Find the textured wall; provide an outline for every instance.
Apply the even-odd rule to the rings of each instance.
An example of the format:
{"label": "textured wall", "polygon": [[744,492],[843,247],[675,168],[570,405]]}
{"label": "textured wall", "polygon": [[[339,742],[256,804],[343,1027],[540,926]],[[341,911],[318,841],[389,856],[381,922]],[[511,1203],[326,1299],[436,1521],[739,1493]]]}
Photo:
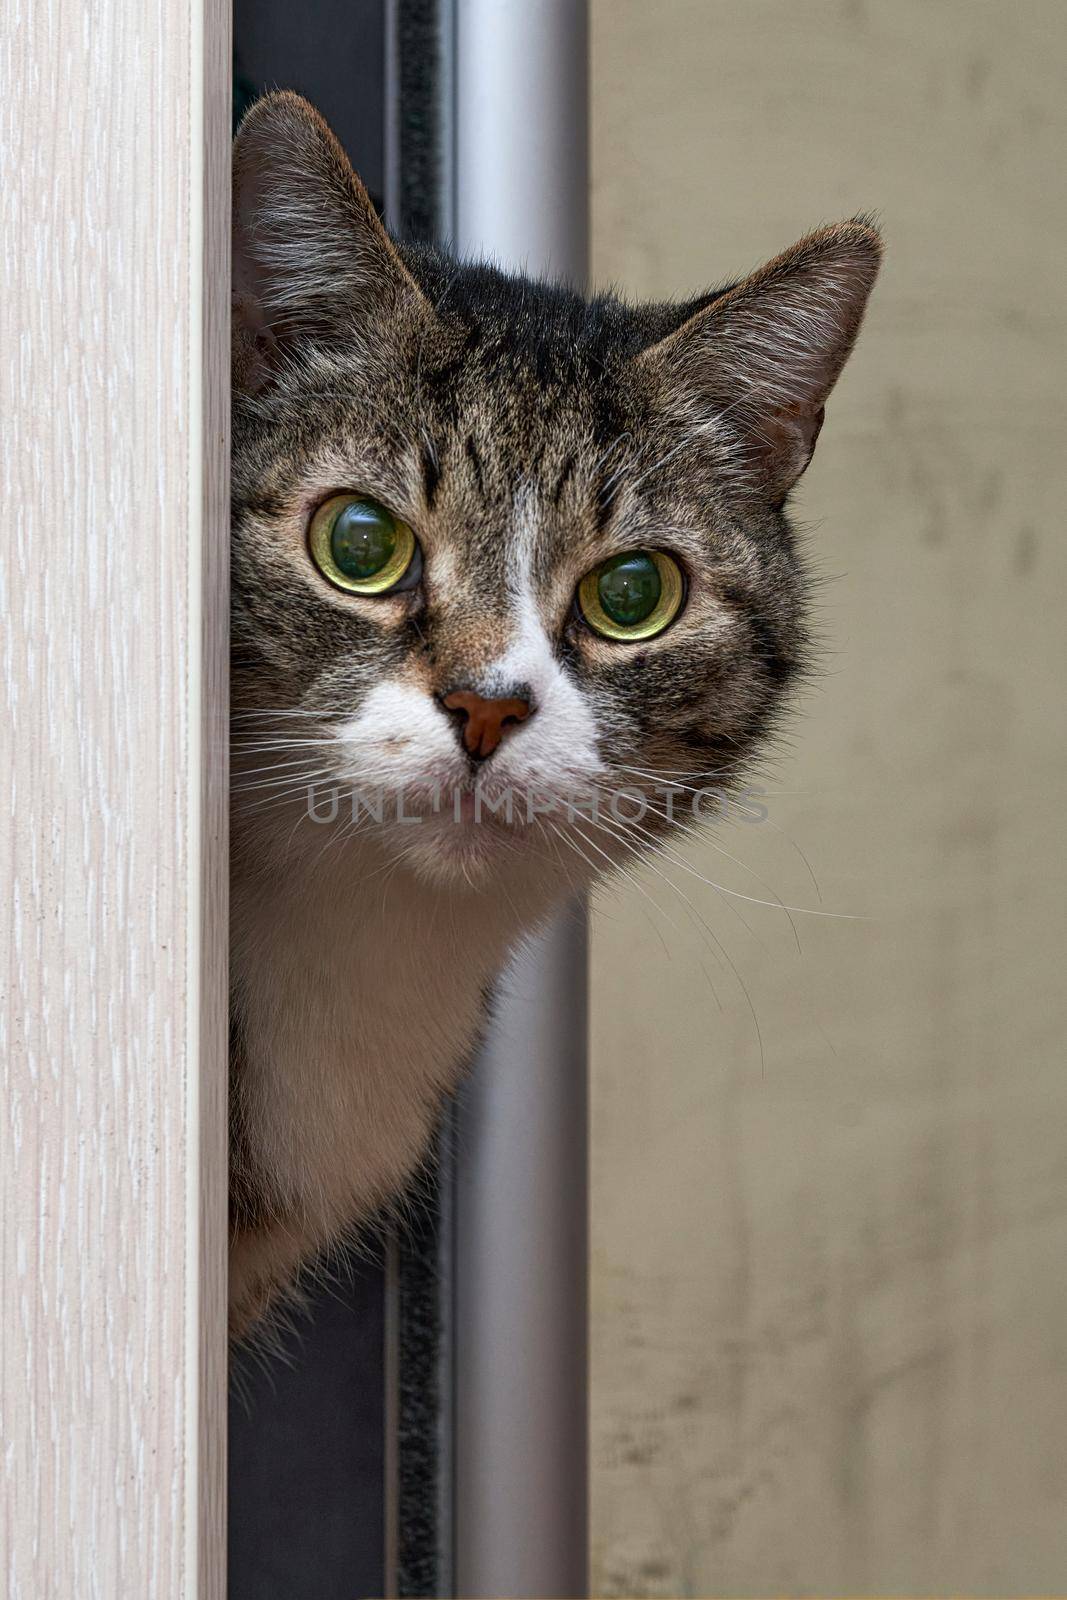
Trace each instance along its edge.
{"label": "textured wall", "polygon": [[[685,853],[696,872],[742,894],[862,917],[784,916],[668,870],[693,907],[650,871],[640,879],[666,916],[629,888],[603,904],[594,927],[594,1593],[1060,1593],[1067,1574],[1067,1081],[1063,1068],[1065,666],[1063,150],[1067,6],[1030,0],[1010,8],[987,0],[593,0],[594,274],[638,293],[681,293],[749,267],[819,221],[877,207],[888,237],[888,262],[859,348],[828,410],[827,428],[797,503],[818,563],[825,670],[767,778],[773,826],[739,826]],[[727,948],[736,976],[695,917]]]}
{"label": "textured wall", "polygon": [[0,46],[0,497],[0,767],[4,809],[0,975],[0,1592],[15,1600],[215,1600],[223,1586],[225,1126],[224,787],[225,755],[229,14],[213,0],[145,7],[136,0],[58,0],[13,14]]}

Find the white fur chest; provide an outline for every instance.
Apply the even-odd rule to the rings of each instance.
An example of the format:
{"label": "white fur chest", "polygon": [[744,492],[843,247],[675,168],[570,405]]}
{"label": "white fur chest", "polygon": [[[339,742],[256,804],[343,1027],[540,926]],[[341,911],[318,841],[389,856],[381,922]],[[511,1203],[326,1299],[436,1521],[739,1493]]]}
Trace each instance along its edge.
{"label": "white fur chest", "polygon": [[316,1228],[368,1211],[398,1190],[422,1152],[443,1094],[451,1090],[469,1059],[483,1020],[486,991],[526,923],[498,892],[462,893],[422,883],[361,852],[337,855],[314,871],[236,872],[232,896],[232,963],[244,1044],[239,1095],[242,1141],[248,1160],[265,1178],[274,1208]]}

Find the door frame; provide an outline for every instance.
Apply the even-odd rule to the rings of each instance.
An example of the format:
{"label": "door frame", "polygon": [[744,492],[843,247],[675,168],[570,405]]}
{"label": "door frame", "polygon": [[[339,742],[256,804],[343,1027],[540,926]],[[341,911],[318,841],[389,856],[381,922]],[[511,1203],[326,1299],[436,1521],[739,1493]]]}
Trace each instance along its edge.
{"label": "door frame", "polygon": [[224,0],[172,0],[162,8],[121,0],[30,8],[9,41],[0,123],[8,239],[0,269],[4,333],[0,374],[5,528],[0,570],[6,649],[3,769],[11,819],[6,864],[10,899],[0,955],[0,1259],[4,1287],[0,1381],[5,1446],[0,1531],[8,1593],[37,1600],[95,1594],[218,1600],[224,1595],[226,1306],[226,791],[227,765],[230,14]]}

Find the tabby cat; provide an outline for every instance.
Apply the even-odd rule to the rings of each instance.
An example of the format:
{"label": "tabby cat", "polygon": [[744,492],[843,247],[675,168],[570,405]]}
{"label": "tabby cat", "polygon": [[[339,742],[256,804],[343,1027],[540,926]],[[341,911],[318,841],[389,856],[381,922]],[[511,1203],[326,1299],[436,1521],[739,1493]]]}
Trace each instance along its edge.
{"label": "tabby cat", "polygon": [[333,134],[306,101],[286,92],[258,101],[240,127],[234,153],[232,1027],[232,1330],[245,1334],[309,1263],[401,1191],[422,1158],[442,1100],[456,1085],[483,1029],[488,995],[508,953],[571,893],[693,818],[656,802],[638,823],[605,805],[618,791],[651,795],[680,775],[729,787],[778,717],[806,656],[805,576],[785,512],[786,498],[811,457],[828,395],[853,345],[880,260],[879,235],[865,218],[820,229],[741,282],[679,304],[627,305],[390,240]]}

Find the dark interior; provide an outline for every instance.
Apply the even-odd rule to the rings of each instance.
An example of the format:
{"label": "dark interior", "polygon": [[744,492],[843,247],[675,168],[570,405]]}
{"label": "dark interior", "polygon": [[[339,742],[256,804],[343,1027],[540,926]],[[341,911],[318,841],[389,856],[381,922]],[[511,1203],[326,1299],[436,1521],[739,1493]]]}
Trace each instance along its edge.
{"label": "dark interior", "polygon": [[[240,1354],[233,1364],[229,1426],[229,1600],[352,1600],[385,1593],[385,1274],[380,1260],[354,1262],[327,1289],[309,1289],[307,1314],[296,1314],[275,1353],[252,1348]],[[384,135],[384,0],[309,0],[298,7],[281,0],[236,0],[234,18],[235,119],[256,96],[273,87],[293,88],[305,94],[330,121],[372,194],[379,202],[383,191]]]}

